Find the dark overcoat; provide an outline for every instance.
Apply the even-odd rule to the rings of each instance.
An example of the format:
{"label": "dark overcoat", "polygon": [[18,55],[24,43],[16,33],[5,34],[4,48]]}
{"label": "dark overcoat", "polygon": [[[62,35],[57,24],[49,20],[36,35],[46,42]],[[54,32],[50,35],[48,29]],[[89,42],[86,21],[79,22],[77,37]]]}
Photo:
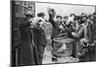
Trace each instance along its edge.
{"label": "dark overcoat", "polygon": [[31,65],[35,64],[34,59],[33,45],[32,42],[31,30],[29,26],[30,26],[30,23],[29,22],[24,20],[25,21],[21,22],[20,26],[21,34],[21,45],[19,49],[19,57],[18,64],[21,65]]}
{"label": "dark overcoat", "polygon": [[40,64],[38,65],[42,64],[42,61],[45,48],[46,44],[46,41],[44,32],[42,28],[33,28],[34,38],[34,43],[36,44],[34,44],[36,55],[35,54],[36,58],[36,64]]}

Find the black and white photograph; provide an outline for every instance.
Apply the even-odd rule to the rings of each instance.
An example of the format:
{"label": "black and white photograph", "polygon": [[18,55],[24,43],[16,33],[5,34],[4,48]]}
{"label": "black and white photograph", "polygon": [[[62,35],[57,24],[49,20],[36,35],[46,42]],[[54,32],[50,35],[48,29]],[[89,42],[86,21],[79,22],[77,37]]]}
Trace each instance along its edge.
{"label": "black and white photograph", "polygon": [[72,63],[70,64],[78,63],[91,62],[95,62],[96,60],[96,5],[82,4],[78,4],[62,3],[46,2],[30,1],[12,0],[10,1],[11,7],[11,49],[11,65],[12,67],[25,66],[47,65],[58,64],[65,64]]}

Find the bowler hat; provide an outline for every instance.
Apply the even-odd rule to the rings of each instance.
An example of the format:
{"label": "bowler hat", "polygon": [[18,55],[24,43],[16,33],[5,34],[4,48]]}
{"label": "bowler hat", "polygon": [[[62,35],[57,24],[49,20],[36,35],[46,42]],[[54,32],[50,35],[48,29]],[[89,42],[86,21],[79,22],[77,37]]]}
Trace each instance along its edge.
{"label": "bowler hat", "polygon": [[30,11],[28,11],[23,15],[33,17],[33,13]]}

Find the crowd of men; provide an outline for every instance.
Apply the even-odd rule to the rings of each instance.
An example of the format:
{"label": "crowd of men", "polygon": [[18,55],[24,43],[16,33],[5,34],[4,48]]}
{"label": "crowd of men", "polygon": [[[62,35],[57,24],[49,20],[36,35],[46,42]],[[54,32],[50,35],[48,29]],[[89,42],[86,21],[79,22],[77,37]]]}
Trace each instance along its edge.
{"label": "crowd of men", "polygon": [[[75,40],[74,43],[74,45],[77,45],[73,48],[75,48],[73,52],[73,56],[79,58],[81,62],[82,61],[92,61],[96,60],[95,58],[95,54],[96,38],[96,14],[95,12],[92,14],[87,15],[86,13],[82,13],[78,16],[73,13],[69,15],[71,16],[69,16],[65,15],[64,17],[60,15],[57,15],[54,9],[50,8],[48,11],[49,19],[47,20],[44,19],[45,15],[45,13],[39,13],[38,12],[37,17],[34,17],[30,14],[26,14],[26,18],[22,22],[20,25],[21,37],[21,44],[22,46],[18,49],[20,49],[19,54],[20,54],[18,62],[19,65],[41,65],[42,63],[43,56],[45,48],[47,45],[51,45],[53,50],[54,45],[53,44],[53,40],[54,38],[66,36],[66,38],[71,38]],[[53,59],[52,60],[53,62]]]}

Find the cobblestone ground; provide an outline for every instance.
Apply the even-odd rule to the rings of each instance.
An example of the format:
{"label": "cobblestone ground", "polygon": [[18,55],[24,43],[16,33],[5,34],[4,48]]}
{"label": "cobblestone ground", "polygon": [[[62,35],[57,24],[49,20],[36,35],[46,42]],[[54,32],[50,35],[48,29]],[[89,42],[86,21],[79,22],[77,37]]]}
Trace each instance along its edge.
{"label": "cobblestone ground", "polygon": [[80,60],[78,58],[74,58],[70,56],[71,57],[67,57],[57,58],[57,61],[56,62],[52,62],[52,47],[50,46],[46,46],[43,58],[42,63],[42,64],[46,64],[57,63],[61,63],[74,62],[78,62]]}

